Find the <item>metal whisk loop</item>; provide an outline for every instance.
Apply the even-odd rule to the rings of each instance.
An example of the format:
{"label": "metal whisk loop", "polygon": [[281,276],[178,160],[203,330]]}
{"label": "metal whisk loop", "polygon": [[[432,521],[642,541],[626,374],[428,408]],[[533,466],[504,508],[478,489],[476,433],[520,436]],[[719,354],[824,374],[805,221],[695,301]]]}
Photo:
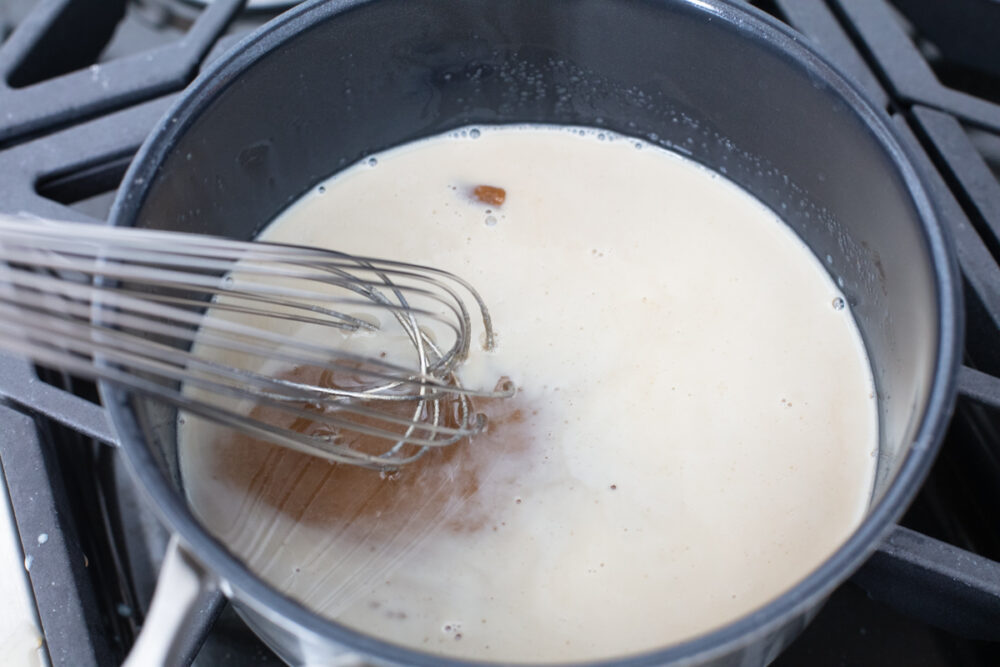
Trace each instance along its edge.
{"label": "metal whisk loop", "polygon": [[[471,296],[482,319],[487,350],[495,344],[492,324],[483,300],[467,282],[438,269],[305,247],[240,241],[200,235],[0,217],[0,347],[73,373],[117,383],[130,390],[269,442],[334,461],[388,470],[418,459],[428,448],[450,445],[482,431],[486,420],[474,411],[473,398],[504,398],[514,394],[509,382],[493,390],[463,388],[455,373],[471,351],[472,321],[465,299]],[[312,423],[311,435],[288,428],[289,423]]]}

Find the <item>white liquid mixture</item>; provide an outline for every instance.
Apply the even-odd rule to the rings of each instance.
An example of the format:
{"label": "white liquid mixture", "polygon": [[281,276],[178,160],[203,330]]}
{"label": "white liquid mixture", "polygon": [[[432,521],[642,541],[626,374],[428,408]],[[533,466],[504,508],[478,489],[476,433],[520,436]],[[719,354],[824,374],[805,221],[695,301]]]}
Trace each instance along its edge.
{"label": "white liquid mixture", "polygon": [[[624,137],[560,128],[529,127],[467,131],[404,146],[340,173],[303,198],[267,228],[261,237],[431,265],[457,273],[477,287],[492,311],[500,342],[494,353],[475,350],[462,375],[466,385],[492,387],[502,375],[513,379],[520,391],[511,401],[480,406],[492,417],[489,433],[390,479],[237,438],[191,417],[180,426],[181,466],[190,503],[205,524],[266,580],[328,617],[389,641],[452,656],[505,661],[556,661],[621,656],[672,644],[730,622],[787,590],[829,556],[860,522],[871,492],[877,444],[876,406],[871,373],[858,331],[833,282],[810,252],[771,211],[727,181],[678,156]],[[473,190],[482,184],[505,190],[503,204],[480,202]]]}

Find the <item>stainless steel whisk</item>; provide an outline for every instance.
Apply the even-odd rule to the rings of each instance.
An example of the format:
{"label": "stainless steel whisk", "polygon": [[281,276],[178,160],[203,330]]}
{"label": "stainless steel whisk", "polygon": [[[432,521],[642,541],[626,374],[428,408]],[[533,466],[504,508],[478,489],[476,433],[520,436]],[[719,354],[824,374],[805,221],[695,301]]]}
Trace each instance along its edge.
{"label": "stainless steel whisk", "polygon": [[[263,440],[336,462],[386,470],[412,462],[432,448],[450,445],[482,431],[486,418],[475,412],[472,398],[507,398],[515,391],[508,381],[490,390],[463,388],[455,372],[471,351],[472,321],[464,298],[472,298],[485,326],[484,348],[494,346],[492,323],[483,300],[469,284],[452,274],[425,266],[354,256],[317,248],[226,239],[206,235],[0,217],[0,347],[41,364],[112,383]],[[351,337],[367,334],[405,341],[391,353],[350,350]],[[327,378],[350,378],[345,382],[303,382],[264,368],[309,368]],[[323,426],[309,434],[281,425],[301,418]],[[247,407],[260,406],[283,419],[262,419]],[[377,349],[381,339],[367,342],[366,350]]]}

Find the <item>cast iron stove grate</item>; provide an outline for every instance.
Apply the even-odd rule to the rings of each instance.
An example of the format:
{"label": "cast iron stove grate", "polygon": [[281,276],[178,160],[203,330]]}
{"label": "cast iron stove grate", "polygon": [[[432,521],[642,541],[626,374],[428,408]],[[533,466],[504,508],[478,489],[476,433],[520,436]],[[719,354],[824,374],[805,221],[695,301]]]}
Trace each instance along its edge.
{"label": "cast iron stove grate", "polygon": [[[958,406],[936,466],[902,524],[851,581],[841,586],[807,631],[776,661],[779,665],[901,664],[1000,665],[1000,371],[1000,47],[1000,4],[993,1],[877,0],[766,0],[754,3],[805,34],[889,112],[944,201],[943,217],[957,243],[967,302],[967,332]],[[0,208],[92,223],[103,219],[133,153],[179,91],[210,61],[270,14],[240,11],[241,0],[215,0],[206,8],[181,0],[5,0],[0,7]],[[48,657],[55,665],[112,665],[121,662],[141,626],[167,536],[129,484],[92,384],[0,356],[0,460],[10,494]],[[201,611],[203,632],[190,640],[189,655],[198,664],[280,664],[218,599]]]}

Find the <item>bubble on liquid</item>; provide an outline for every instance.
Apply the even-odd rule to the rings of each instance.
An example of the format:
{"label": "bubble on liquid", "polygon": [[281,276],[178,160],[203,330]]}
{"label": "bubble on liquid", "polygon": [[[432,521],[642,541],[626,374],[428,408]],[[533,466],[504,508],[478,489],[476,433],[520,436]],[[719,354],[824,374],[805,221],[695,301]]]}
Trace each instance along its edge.
{"label": "bubble on liquid", "polygon": [[378,162],[377,158],[373,157],[369,157],[367,161],[367,165],[370,167],[374,167],[377,166]]}
{"label": "bubble on liquid", "polygon": [[836,310],[842,310],[846,307],[846,303],[844,299],[840,297],[835,297],[832,302],[833,308]]}
{"label": "bubble on liquid", "polygon": [[39,545],[44,544],[48,541],[49,537],[50,536],[46,533],[42,533],[37,536],[37,542]]}
{"label": "bubble on liquid", "polygon": [[481,135],[481,131],[477,128],[472,128],[469,132],[469,137],[473,139],[478,139]]}
{"label": "bubble on liquid", "polygon": [[503,376],[498,381],[494,388],[494,391],[499,393],[506,394],[513,396],[516,392],[516,386],[513,381],[509,377]]}
{"label": "bubble on liquid", "polygon": [[634,145],[635,149],[640,150],[644,147],[643,146],[642,142],[638,142],[638,141],[634,143]]}
{"label": "bubble on liquid", "polygon": [[486,217],[485,222],[486,226],[495,226],[497,223],[497,219],[495,216],[491,215]]}
{"label": "bubble on liquid", "polygon": [[833,260],[832,255],[828,254],[825,257],[827,264],[832,264]]}
{"label": "bubble on liquid", "polygon": [[223,278],[222,283],[222,287],[225,289],[231,289],[234,284],[234,278],[230,275],[228,275]]}
{"label": "bubble on liquid", "polygon": [[597,135],[597,139],[600,141],[605,141],[607,137],[606,136],[604,133],[598,133]]}
{"label": "bubble on liquid", "polygon": [[320,185],[317,189],[317,192],[320,194],[324,194],[326,191],[326,189],[324,185]]}

